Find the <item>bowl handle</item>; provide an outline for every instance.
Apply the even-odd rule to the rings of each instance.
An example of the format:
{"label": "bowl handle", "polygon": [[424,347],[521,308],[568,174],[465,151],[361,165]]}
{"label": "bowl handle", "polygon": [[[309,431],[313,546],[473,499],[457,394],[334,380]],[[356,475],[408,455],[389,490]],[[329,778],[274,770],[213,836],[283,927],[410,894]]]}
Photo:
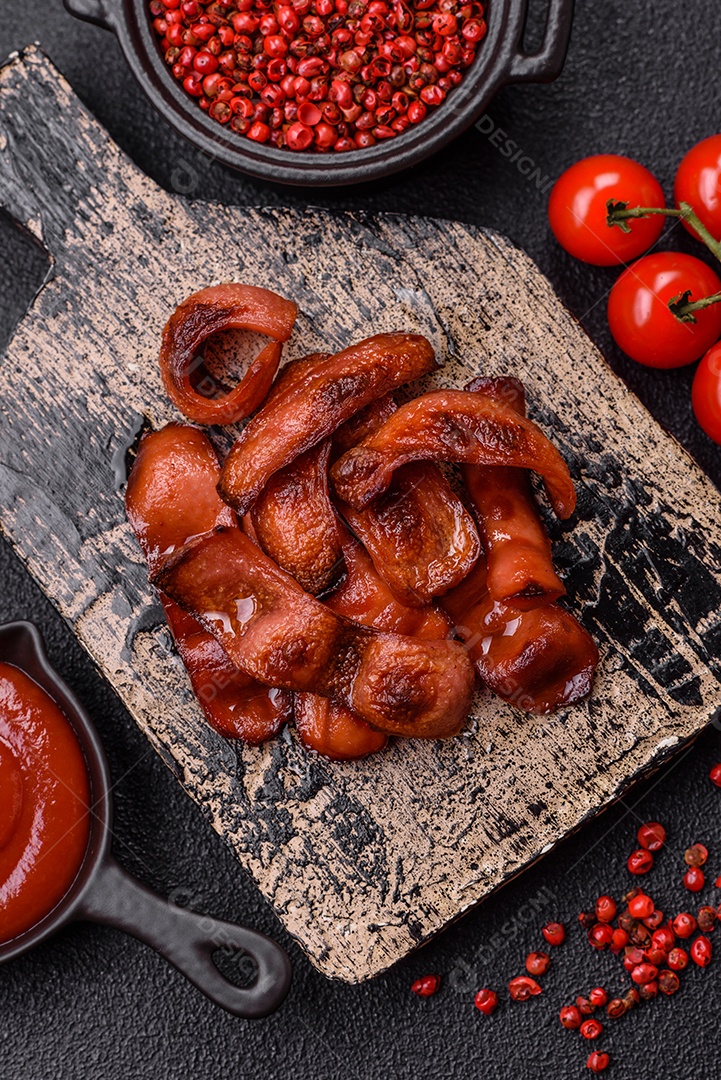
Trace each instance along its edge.
{"label": "bowl handle", "polygon": [[115,29],[116,25],[113,9],[115,5],[113,0],[63,0],[66,10],[72,15],[80,19],[94,24],[111,31]]}
{"label": "bowl handle", "polygon": [[[95,872],[87,892],[83,895],[77,917],[109,925],[129,933],[149,945],[172,964],[210,1000],[236,1016],[248,1018],[261,1018],[276,1010],[285,998],[290,987],[292,971],[289,958],[283,949],[268,937],[256,931],[203,915],[153,893],[125,871],[112,857],[106,857]],[[257,967],[257,976],[253,985],[243,988],[231,983],[220,971],[213,961],[213,954],[223,949],[241,952],[250,956]]]}
{"label": "bowl handle", "polygon": [[[574,12],[574,0],[549,0],[548,10],[543,38],[539,49],[531,56],[522,51],[522,45],[512,59],[507,77],[507,82],[551,81],[559,75],[563,67],[568,47]],[[523,0],[523,8],[527,11],[528,0]]]}

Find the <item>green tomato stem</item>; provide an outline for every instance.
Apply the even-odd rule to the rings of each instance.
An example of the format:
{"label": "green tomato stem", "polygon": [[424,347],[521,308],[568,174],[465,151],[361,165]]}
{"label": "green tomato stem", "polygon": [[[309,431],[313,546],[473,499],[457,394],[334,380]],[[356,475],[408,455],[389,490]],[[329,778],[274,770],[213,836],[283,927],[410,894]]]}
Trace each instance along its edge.
{"label": "green tomato stem", "polygon": [[673,315],[681,322],[694,323],[697,321],[694,313],[721,302],[721,291],[709,296],[695,301],[690,300],[690,292],[688,291],[680,295],[671,299],[668,305]]}
{"label": "green tomato stem", "polygon": [[607,223],[609,227],[617,226],[627,233],[631,228],[625,223],[630,219],[638,219],[650,216],[662,216],[681,219],[690,226],[715,257],[721,262],[721,243],[715,239],[701,221],[689,203],[681,202],[678,208],[636,207],[630,209],[626,203],[611,200],[607,201]]}
{"label": "green tomato stem", "polygon": [[[626,223],[631,219],[639,219],[651,216],[663,216],[682,220],[689,225],[717,260],[721,263],[721,243],[714,238],[696,214],[691,205],[681,201],[678,208],[639,207],[629,208],[628,204],[611,199],[606,203],[608,227],[618,226],[625,232],[630,232],[630,226]],[[669,301],[668,306],[674,316],[681,322],[696,323],[695,312],[717,303],[721,302],[721,292],[695,301],[690,300],[691,293],[687,291]]]}

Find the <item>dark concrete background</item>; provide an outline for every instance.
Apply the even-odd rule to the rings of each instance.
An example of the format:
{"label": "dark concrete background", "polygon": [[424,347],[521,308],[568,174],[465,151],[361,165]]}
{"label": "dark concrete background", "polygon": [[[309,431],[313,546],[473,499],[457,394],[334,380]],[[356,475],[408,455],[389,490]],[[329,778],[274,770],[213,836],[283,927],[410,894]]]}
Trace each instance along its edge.
{"label": "dark concrete background", "polygon": [[[609,1021],[598,1044],[589,1044],[557,1023],[558,1007],[600,982],[613,991],[628,981],[616,959],[592,953],[574,919],[606,890],[618,896],[633,883],[624,865],[640,820],[660,819],[669,829],[669,844],[646,883],[668,913],[721,899],[712,882],[721,871],[721,794],[708,782],[708,769],[721,758],[721,733],[710,728],[691,749],[418,954],[367,986],[351,987],[329,982],[315,971],[288,939],[252,884],[161,764],[8,547],[0,545],[0,620],[31,616],[44,631],[52,660],[98,722],[116,783],[116,853],[128,868],[159,891],[188,887],[210,913],[249,923],[280,938],[292,953],[296,980],[286,1005],[275,1017],[254,1024],[234,1019],[211,1006],[151,951],[111,930],[81,924],[0,972],[0,1080],[140,1080],[260,1078],[444,1080],[455,1076],[489,1080],[582,1077],[590,1048],[607,1049],[614,1060],[607,1076],[648,1080],[658,1077],[721,1077],[719,964],[686,973],[678,996],[650,1003],[620,1021]],[[37,39],[109,132],[142,168],[168,189],[179,165],[196,173],[192,196],[240,205],[277,204],[431,214],[488,225],[509,235],[533,256],[622,377],[719,484],[721,453],[694,424],[688,393],[693,369],[657,374],[626,361],[613,346],[606,329],[604,299],[615,273],[575,264],[554,244],[546,224],[544,195],[475,129],[415,171],[363,189],[301,190],[264,185],[208,163],[159,119],[134,84],[112,37],[66,16],[59,0],[0,0],[0,56]],[[506,89],[487,112],[550,179],[583,154],[604,151],[628,152],[652,168],[670,195],[674,170],[686,148],[719,128],[717,0],[695,0],[692,12],[668,0],[580,1],[565,73],[554,85]],[[4,345],[43,273],[43,263],[5,219],[0,218],[0,348]],[[540,999],[511,1007],[503,992],[508,979],[522,970],[525,952],[541,946],[540,926],[551,917],[573,924],[567,944],[556,953]],[[711,850],[707,890],[694,899],[681,887],[683,849],[698,838]],[[429,970],[445,975],[443,992],[425,1003],[409,993],[410,981]],[[504,1006],[489,1020],[472,1009],[473,990],[485,984],[499,989]],[[691,239],[672,229],[664,241],[698,253]]]}

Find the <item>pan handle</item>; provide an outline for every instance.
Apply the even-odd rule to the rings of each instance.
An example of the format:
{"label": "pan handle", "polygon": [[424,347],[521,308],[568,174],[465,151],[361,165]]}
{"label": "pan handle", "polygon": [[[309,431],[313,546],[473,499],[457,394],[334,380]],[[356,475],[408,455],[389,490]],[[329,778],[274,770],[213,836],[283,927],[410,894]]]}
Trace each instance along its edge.
{"label": "pan handle", "polygon": [[63,0],[66,10],[72,15],[80,19],[94,24],[111,31],[115,29],[116,25],[113,10],[114,5],[113,0]]}
{"label": "pan handle", "polygon": [[[549,0],[549,4],[543,38],[539,49],[532,56],[525,53],[521,42],[516,53],[511,61],[506,81],[510,83],[532,81],[550,81],[556,78],[562,70],[568,48],[574,12],[574,0]],[[524,24],[529,0],[522,0],[524,15],[522,26]]]}
{"label": "pan handle", "polygon": [[[290,986],[292,972],[289,958],[281,947],[261,933],[188,910],[152,892],[130,875],[111,857],[106,857],[98,868],[79,908],[78,917],[120,929],[145,942],[172,964],[210,1000],[236,1016],[247,1018],[261,1018],[275,1011],[285,998]],[[221,949],[239,950],[250,956],[257,966],[257,977],[253,985],[243,988],[236,986],[223,976],[211,957]]]}

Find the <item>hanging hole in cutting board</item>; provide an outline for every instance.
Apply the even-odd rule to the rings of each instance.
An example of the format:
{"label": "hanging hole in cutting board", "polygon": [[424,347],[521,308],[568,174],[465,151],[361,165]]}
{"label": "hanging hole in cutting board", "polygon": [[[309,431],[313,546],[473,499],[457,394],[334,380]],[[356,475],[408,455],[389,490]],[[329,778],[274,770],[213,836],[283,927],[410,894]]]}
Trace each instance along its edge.
{"label": "hanging hole in cutting board", "polygon": [[250,365],[261,351],[268,343],[269,339],[263,335],[243,330],[222,330],[210,336],[197,355],[191,367],[190,376],[191,385],[196,392],[203,396],[211,399],[227,393],[238,385]]}
{"label": "hanging hole in cutting board", "polygon": [[4,256],[0,260],[0,294],[3,298],[3,304],[0,310],[0,354],[4,352],[15,331],[16,327],[47,280],[53,263],[46,249],[16,220],[0,208],[0,250]]}
{"label": "hanging hole in cutting board", "polygon": [[256,961],[247,953],[228,945],[219,947],[212,955],[213,962],[223,976],[234,985],[242,989],[247,989],[254,985],[258,976],[258,967]]}

